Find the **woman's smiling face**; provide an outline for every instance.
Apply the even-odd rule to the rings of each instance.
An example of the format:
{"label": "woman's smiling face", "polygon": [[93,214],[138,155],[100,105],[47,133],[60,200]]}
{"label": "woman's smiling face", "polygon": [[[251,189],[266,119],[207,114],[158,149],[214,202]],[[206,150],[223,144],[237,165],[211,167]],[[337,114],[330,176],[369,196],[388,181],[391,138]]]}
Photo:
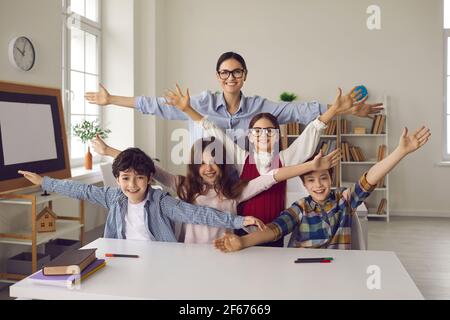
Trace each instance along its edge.
{"label": "woman's smiling face", "polygon": [[[247,73],[244,69],[240,62],[232,58],[224,61],[220,66],[219,70],[216,75],[218,81],[221,86],[222,90],[227,93],[234,94],[240,93],[241,90],[246,79]],[[228,73],[229,75],[227,79],[221,79],[227,76]],[[222,78],[220,77],[223,73]]]}

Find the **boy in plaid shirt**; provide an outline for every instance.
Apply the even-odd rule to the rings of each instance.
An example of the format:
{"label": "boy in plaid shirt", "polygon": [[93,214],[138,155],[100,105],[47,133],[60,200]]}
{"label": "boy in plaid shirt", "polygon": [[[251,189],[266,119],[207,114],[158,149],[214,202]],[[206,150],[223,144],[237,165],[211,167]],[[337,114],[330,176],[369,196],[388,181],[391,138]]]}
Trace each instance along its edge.
{"label": "boy in plaid shirt", "polygon": [[262,243],[276,240],[292,232],[288,247],[335,249],[351,249],[351,234],[352,216],[358,206],[370,195],[377,183],[388,173],[407,155],[422,147],[428,140],[431,134],[428,128],[422,127],[412,135],[408,135],[408,128],[404,129],[397,148],[387,157],[373,166],[364,174],[360,178],[353,187],[346,189],[331,190],[331,169],[311,172],[304,174],[301,178],[310,196],[301,199],[284,211],[271,223],[266,228],[241,237],[231,234],[227,234],[214,242],[215,247],[224,252],[235,251]]}

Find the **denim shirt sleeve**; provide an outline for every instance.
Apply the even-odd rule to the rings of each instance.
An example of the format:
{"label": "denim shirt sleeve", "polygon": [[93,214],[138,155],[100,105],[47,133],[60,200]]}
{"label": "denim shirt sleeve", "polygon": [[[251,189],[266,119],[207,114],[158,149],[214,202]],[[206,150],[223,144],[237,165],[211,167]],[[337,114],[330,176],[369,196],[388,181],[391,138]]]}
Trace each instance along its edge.
{"label": "denim shirt sleeve", "polygon": [[243,227],[244,217],[222,212],[208,207],[198,206],[184,202],[178,199],[173,198],[168,194],[164,194],[160,200],[160,205],[162,214],[167,215],[170,219],[181,222],[186,223],[208,225],[208,226],[226,228],[235,229],[239,229]]}
{"label": "denim shirt sleeve", "polygon": [[64,195],[68,197],[84,200],[91,202],[91,203],[99,205],[109,209],[110,207],[115,201],[119,192],[117,188],[105,187],[99,187],[91,185],[84,184],[74,181],[54,179],[49,177],[44,177],[42,184],[42,189],[49,192],[53,192]]}
{"label": "denim shirt sleeve", "polygon": [[[145,114],[155,115],[168,120],[188,120],[190,119],[185,113],[181,111],[176,107],[168,104],[164,97],[151,97],[139,96],[136,100],[136,109],[142,113]],[[201,94],[190,98],[190,103],[197,111],[202,112],[205,106],[209,104],[210,95],[206,91]]]}
{"label": "denim shirt sleeve", "polygon": [[256,96],[254,102],[257,105],[262,105],[261,112],[267,112],[271,113],[276,116],[280,124],[284,124],[293,122],[297,122],[306,125],[318,117],[327,110],[327,105],[321,104],[317,101],[309,102],[274,102],[258,96]]}

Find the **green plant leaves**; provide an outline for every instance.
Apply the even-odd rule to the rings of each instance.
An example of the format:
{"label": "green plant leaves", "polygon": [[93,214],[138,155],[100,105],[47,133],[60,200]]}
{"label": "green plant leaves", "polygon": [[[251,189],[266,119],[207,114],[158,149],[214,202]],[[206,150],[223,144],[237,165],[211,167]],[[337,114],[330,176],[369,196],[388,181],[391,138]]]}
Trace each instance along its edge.
{"label": "green plant leaves", "polygon": [[77,124],[73,127],[73,132],[74,136],[78,137],[84,144],[96,137],[97,134],[103,139],[107,138],[109,133],[112,131],[108,129],[101,129],[97,121],[98,120],[90,121],[92,122],[85,120],[81,123]]}

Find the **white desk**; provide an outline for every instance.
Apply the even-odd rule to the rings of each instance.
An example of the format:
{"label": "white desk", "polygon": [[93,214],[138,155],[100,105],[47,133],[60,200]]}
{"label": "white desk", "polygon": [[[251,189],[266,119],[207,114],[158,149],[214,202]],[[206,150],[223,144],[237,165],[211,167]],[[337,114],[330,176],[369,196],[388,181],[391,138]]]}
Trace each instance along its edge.
{"label": "white desk", "polygon": [[[185,299],[264,299],[423,299],[423,297],[398,259],[394,252],[322,250],[254,247],[238,252],[226,254],[216,250],[210,245],[188,245],[177,243],[154,242],[110,239],[98,239],[84,248],[98,248],[96,257],[104,257],[105,253],[139,254],[140,258],[107,258],[107,266],[80,284],[82,289],[78,290],[32,284],[26,278],[10,287],[11,297],[35,299],[168,299],[172,300]],[[381,269],[381,290],[369,290],[366,284],[368,276],[367,267],[371,265],[378,265]],[[299,257],[326,257],[335,257],[331,264],[295,264],[294,260]]]}

